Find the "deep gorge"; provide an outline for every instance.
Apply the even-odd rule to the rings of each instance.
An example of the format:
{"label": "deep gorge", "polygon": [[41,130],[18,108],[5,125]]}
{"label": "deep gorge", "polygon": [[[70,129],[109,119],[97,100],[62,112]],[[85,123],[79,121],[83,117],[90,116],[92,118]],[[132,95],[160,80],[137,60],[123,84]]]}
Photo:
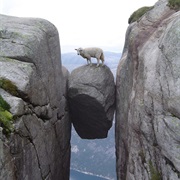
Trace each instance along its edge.
{"label": "deep gorge", "polygon": [[[78,97],[73,100],[73,108],[79,113],[78,105],[82,105],[85,101],[91,101],[90,106],[96,105],[102,119],[95,118],[93,128],[103,129],[102,133],[96,135],[106,137],[108,131],[111,126],[112,117],[114,109],[116,114],[115,127],[116,167],[118,180],[165,179],[179,180],[180,176],[180,159],[179,155],[180,139],[180,68],[180,11],[169,8],[167,0],[159,0],[152,9],[148,11],[138,20],[130,24],[127,30],[125,43],[122,57],[117,69],[116,78],[116,86],[112,83],[110,70],[106,66],[97,68],[100,74],[107,74],[100,78],[106,81],[98,85],[99,79],[92,83],[85,81],[78,87],[73,87],[70,92],[72,98],[79,93]],[[0,15],[0,94],[3,100],[0,101],[0,126],[0,179],[7,180],[23,179],[44,180],[68,180],[70,168],[70,153],[71,125],[72,117],[68,101],[68,83],[70,74],[60,61],[61,57],[59,35],[55,26],[46,20],[29,18],[22,18]],[[83,130],[82,121],[78,124],[79,116],[75,118],[76,128],[84,139],[87,135]],[[87,66],[80,69],[80,74],[85,71],[90,81],[92,71]],[[4,107],[4,101],[10,105],[10,109]],[[81,76],[77,75],[73,82],[77,82]],[[94,131],[89,138],[96,138]],[[86,89],[86,97],[82,89]],[[97,112],[92,109],[92,115]],[[9,126],[12,120],[13,128]],[[88,90],[94,87],[93,92]],[[112,85],[116,89],[111,89]],[[13,114],[13,119],[9,117]],[[116,100],[116,106],[113,105]],[[83,112],[87,111],[88,107]]]}

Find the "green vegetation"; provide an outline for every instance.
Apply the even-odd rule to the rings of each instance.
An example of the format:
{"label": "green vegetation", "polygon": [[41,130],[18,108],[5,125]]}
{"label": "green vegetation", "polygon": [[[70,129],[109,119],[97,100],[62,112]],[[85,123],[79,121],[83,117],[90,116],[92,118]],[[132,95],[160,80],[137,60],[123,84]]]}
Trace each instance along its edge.
{"label": "green vegetation", "polygon": [[151,176],[151,180],[161,180],[161,178],[162,180],[161,175],[158,171],[153,165],[151,161],[149,161],[149,167]]}
{"label": "green vegetation", "polygon": [[6,91],[15,96],[18,96],[18,90],[16,86],[9,80],[4,78],[0,78],[0,88],[4,89]]}
{"label": "green vegetation", "polygon": [[0,108],[1,108],[8,111],[10,110],[10,105],[3,99],[1,95],[0,96]]}
{"label": "green vegetation", "polygon": [[180,9],[180,0],[169,0],[168,6],[172,9],[179,11]]}
{"label": "green vegetation", "polygon": [[142,17],[147,11],[151,10],[154,6],[149,6],[151,7],[142,7],[135,11],[130,17],[128,21],[129,24],[134,22],[140,19],[140,17]]}
{"label": "green vegetation", "polygon": [[[144,6],[146,7],[142,7],[137,10],[132,14],[128,20],[128,22],[129,24],[134,22],[140,19],[147,11],[151,10],[154,6],[149,6],[151,7]],[[170,8],[175,10],[178,11],[180,10],[180,0],[169,0],[168,5]]]}
{"label": "green vegetation", "polygon": [[8,135],[10,133],[13,131],[13,124],[12,126],[13,115],[9,112],[10,108],[10,105],[3,99],[1,95],[0,96],[0,126],[4,127],[3,128],[3,132]]}

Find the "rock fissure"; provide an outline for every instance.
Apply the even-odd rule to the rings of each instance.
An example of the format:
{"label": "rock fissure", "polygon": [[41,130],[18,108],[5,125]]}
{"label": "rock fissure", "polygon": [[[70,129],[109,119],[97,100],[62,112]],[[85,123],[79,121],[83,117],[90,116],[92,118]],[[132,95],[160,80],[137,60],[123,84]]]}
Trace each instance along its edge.
{"label": "rock fissure", "polygon": [[34,147],[37,159],[38,165],[40,172],[42,180],[44,180],[43,172],[42,171],[41,164],[38,152],[36,147],[32,139],[30,138],[28,138],[28,139],[33,146]]}
{"label": "rock fissure", "polygon": [[[168,70],[169,69],[171,73],[171,76],[174,78],[173,66],[171,60],[168,58],[163,49],[165,48],[161,48],[160,51],[161,49],[162,55],[163,55],[165,59],[164,63],[166,64],[166,70]],[[169,68],[168,69],[168,67],[169,67]]]}
{"label": "rock fissure", "polygon": [[43,120],[41,121],[45,122],[51,119],[52,117],[53,111],[57,111],[55,110],[53,110],[50,106],[49,104],[44,105],[40,106],[35,105],[31,104],[26,104],[28,103],[30,103],[26,101],[25,103],[25,101],[23,102],[27,105],[25,105],[24,110],[25,108],[24,113],[25,114],[19,115],[14,115],[15,119],[20,119],[25,115],[33,115],[37,117],[37,118]]}
{"label": "rock fissure", "polygon": [[178,178],[180,178],[180,171],[178,171],[171,160],[169,160],[165,155],[164,158],[166,162],[166,165],[167,163],[176,174],[177,174]]}
{"label": "rock fissure", "polygon": [[[155,127],[156,129],[155,122],[156,124],[156,120],[155,116],[151,116],[150,122],[152,131],[151,135],[152,133],[152,140],[153,144],[151,144],[153,148],[156,148],[158,145],[158,143],[156,135],[156,131]],[[153,106],[153,112],[154,110],[154,104]]]}
{"label": "rock fissure", "polygon": [[164,113],[166,111],[164,110],[166,106],[166,98],[165,100],[164,96],[163,86],[160,79],[158,80],[159,82],[159,86],[160,92],[161,96],[160,94],[162,106],[163,110]]}
{"label": "rock fissure", "polygon": [[[169,133],[170,135],[172,131],[173,134],[176,134],[175,130],[166,122],[165,117],[162,119],[166,127],[166,131],[168,132],[169,131],[171,132]],[[173,138],[176,143],[177,141],[177,144],[180,144],[180,140],[177,135],[177,137],[176,137],[173,135],[171,135],[172,140]]]}
{"label": "rock fissure", "polygon": [[1,56],[1,57],[6,59],[13,60],[17,61],[24,62],[31,64],[35,67],[36,67],[36,66],[35,62],[34,64],[31,58],[22,56]]}

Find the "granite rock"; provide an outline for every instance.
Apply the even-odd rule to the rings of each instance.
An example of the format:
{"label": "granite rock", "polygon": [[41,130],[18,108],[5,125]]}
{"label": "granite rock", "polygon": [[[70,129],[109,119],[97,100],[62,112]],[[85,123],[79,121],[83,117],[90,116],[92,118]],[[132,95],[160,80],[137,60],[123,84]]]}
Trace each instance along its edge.
{"label": "granite rock", "polygon": [[169,9],[167,0],[159,0],[152,9],[145,14],[140,20],[131,24],[128,28],[126,36],[126,40],[122,57],[117,70],[116,113],[116,144],[117,166],[117,175],[118,179],[125,180],[161,179],[166,180],[171,179],[176,180],[180,179],[180,91],[180,11],[176,11]]}
{"label": "granite rock", "polygon": [[11,180],[16,179],[21,180],[28,179],[39,180],[43,179],[65,180],[69,180],[70,160],[70,146],[71,126],[67,103],[67,92],[68,72],[61,66],[59,37],[58,32],[54,25],[47,21],[42,19],[30,18],[22,18],[0,15],[0,79],[4,79],[10,81],[16,88],[16,94],[12,93],[11,90],[0,88],[0,94],[11,106],[10,110],[14,117],[14,131],[8,136],[3,133],[3,128],[0,129],[0,179],[7,180]]}
{"label": "granite rock", "polygon": [[69,80],[69,88],[68,93],[70,108],[72,122],[78,134],[81,138],[86,139],[106,138],[108,134],[108,131],[112,125],[113,118],[115,106],[115,86],[113,74],[107,66],[101,66],[97,68],[94,63],[92,66],[82,66],[72,71]]}

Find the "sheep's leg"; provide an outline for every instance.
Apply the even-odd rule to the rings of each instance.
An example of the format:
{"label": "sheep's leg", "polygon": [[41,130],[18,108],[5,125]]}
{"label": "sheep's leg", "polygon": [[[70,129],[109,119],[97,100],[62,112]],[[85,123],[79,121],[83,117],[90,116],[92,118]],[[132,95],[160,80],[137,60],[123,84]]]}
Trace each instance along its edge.
{"label": "sheep's leg", "polygon": [[92,62],[90,57],[90,60],[89,58],[90,66],[92,66]]}
{"label": "sheep's leg", "polygon": [[87,67],[89,64],[89,60],[87,58]]}
{"label": "sheep's leg", "polygon": [[91,58],[87,58],[87,67],[88,65],[92,66]]}
{"label": "sheep's leg", "polygon": [[102,66],[104,66],[104,61],[102,61]]}
{"label": "sheep's leg", "polygon": [[99,59],[97,59],[97,66],[95,67],[99,67]]}

